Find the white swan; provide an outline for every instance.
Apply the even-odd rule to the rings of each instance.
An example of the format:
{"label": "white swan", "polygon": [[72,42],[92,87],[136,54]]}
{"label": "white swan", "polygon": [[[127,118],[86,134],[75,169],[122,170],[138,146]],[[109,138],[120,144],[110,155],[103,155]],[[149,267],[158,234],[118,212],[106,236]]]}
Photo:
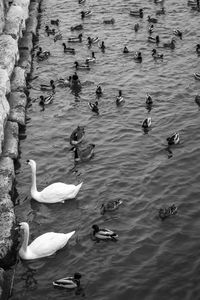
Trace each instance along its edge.
{"label": "white swan", "polygon": [[57,251],[65,246],[70,238],[72,237],[75,232],[75,231],[66,234],[62,233],[48,232],[38,237],[29,245],[28,246],[29,236],[29,227],[28,223],[22,221],[19,225],[20,227],[24,232],[23,242],[21,246],[19,251],[19,255],[22,259],[27,260],[36,259],[52,255],[53,254]]}
{"label": "white swan", "polygon": [[78,185],[76,186],[72,184],[67,184],[59,182],[51,184],[45,188],[40,192],[37,191],[36,180],[36,162],[33,160],[27,160],[27,164],[29,164],[31,168],[32,174],[32,179],[31,194],[32,198],[39,202],[48,203],[55,203],[60,202],[64,203],[64,200],[71,199],[75,198],[79,191],[83,183],[82,182]]}

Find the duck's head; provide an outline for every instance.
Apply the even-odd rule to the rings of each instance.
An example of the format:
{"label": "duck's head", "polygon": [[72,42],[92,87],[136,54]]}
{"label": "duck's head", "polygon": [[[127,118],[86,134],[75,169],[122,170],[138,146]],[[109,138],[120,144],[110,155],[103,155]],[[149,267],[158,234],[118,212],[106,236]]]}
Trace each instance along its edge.
{"label": "duck's head", "polygon": [[64,48],[66,48],[66,44],[63,42],[62,44]]}
{"label": "duck's head", "polygon": [[45,30],[49,31],[47,30],[49,30],[49,26],[47,24],[45,27]]}
{"label": "duck's head", "polygon": [[158,34],[156,37],[156,41],[158,44],[160,40]]}
{"label": "duck's head", "polygon": [[152,54],[156,54],[157,50],[156,49],[152,49]]}
{"label": "duck's head", "polygon": [[98,101],[95,101],[95,105],[98,106]]}
{"label": "duck's head", "polygon": [[99,232],[99,226],[95,224],[91,227],[93,228],[95,233]]}
{"label": "duck's head", "polygon": [[74,273],[74,279],[79,280],[81,280],[79,279],[83,276],[78,272]]}
{"label": "duck's head", "polygon": [[50,85],[53,86],[54,84],[54,80],[50,80]]}
{"label": "duck's head", "polygon": [[74,63],[76,67],[79,65],[77,61],[74,62]]}

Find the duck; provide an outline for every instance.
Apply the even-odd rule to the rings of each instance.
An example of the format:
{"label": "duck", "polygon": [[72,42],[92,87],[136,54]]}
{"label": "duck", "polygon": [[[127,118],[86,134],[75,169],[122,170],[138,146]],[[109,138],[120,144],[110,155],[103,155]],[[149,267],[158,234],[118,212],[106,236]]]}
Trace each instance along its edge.
{"label": "duck", "polygon": [[55,88],[55,84],[54,80],[50,80],[50,84],[49,85],[45,84],[41,84],[40,86],[40,90],[47,91],[52,91],[53,90],[54,92]]}
{"label": "duck", "polygon": [[124,54],[129,53],[129,51],[127,47],[125,46],[123,50],[123,53],[126,53]]}
{"label": "duck", "polygon": [[51,30],[47,24],[45,27],[45,30],[48,36],[51,35],[55,35],[55,29],[54,28],[52,29]]}
{"label": "duck", "polygon": [[196,79],[200,80],[200,73],[196,73],[198,72],[194,73],[194,75],[195,79]]}
{"label": "duck", "polygon": [[159,22],[158,21],[157,19],[152,17],[148,16],[148,22],[155,23]]}
{"label": "duck", "polygon": [[141,7],[140,9],[135,11],[131,10],[130,13],[131,17],[132,16],[143,18],[143,10]]}
{"label": "duck", "polygon": [[82,181],[79,185],[67,184],[61,182],[57,182],[50,185],[45,188],[41,191],[40,192],[37,190],[36,181],[36,163],[35,161],[30,159],[31,160],[27,160],[27,164],[30,165],[32,174],[32,179],[31,194],[32,198],[39,202],[44,203],[60,203],[58,202],[64,203],[65,200],[70,199],[74,199],[78,193],[83,183]]}
{"label": "duck", "polygon": [[23,222],[19,223],[19,229],[24,231],[23,241],[21,246],[19,250],[19,255],[21,259],[26,260],[32,260],[49,256],[53,255],[56,252],[64,247],[72,236],[76,233],[74,231],[67,233],[62,233],[48,232],[41,235],[35,239],[32,243],[28,245],[29,239],[29,224],[26,222]]}
{"label": "duck", "polygon": [[62,34],[61,33],[57,33],[59,34],[55,35],[54,40],[55,43],[57,40],[62,40]]}
{"label": "duck", "polygon": [[152,57],[155,59],[163,59],[164,55],[163,57],[163,54],[161,54],[157,53],[157,50],[156,49],[152,49]]}
{"label": "duck", "polygon": [[100,48],[102,52],[104,52],[106,47],[105,48],[105,44],[103,40],[100,45],[100,42],[99,44],[99,48]]}
{"label": "duck", "polygon": [[142,126],[145,130],[146,129],[150,128],[151,124],[151,117],[146,117],[148,118],[145,118],[142,124]]}
{"label": "duck", "polygon": [[86,63],[92,62],[96,62],[96,59],[94,51],[92,53],[92,57],[90,57],[86,58]]}
{"label": "duck", "polygon": [[196,47],[196,53],[199,54],[200,54],[200,44],[197,44]]}
{"label": "duck", "polygon": [[90,67],[88,63],[82,64],[80,64],[76,61],[74,62],[76,70],[90,70]]}
{"label": "duck", "polygon": [[60,78],[57,80],[57,86],[64,87],[69,87],[70,86],[71,78],[72,78],[70,75],[68,79]]}
{"label": "duck", "polygon": [[60,19],[55,19],[57,20],[52,20],[49,22],[53,25],[59,26],[60,21],[58,20]]}
{"label": "duck", "polygon": [[72,289],[74,289],[80,287],[80,280],[82,276],[79,272],[75,273],[73,274],[75,275],[59,279],[53,282],[53,286],[61,288]]}
{"label": "duck", "polygon": [[94,101],[96,102],[94,103],[89,102],[88,105],[91,110],[92,111],[96,113],[97,114],[99,114],[98,101]]}
{"label": "duck", "polygon": [[81,148],[77,146],[73,147],[72,149],[74,152],[74,158],[75,162],[84,162],[89,160],[93,157],[94,153],[95,144],[88,144],[87,147],[83,148]]}
{"label": "duck", "polygon": [[40,59],[40,61],[48,59],[48,58],[50,55],[50,51],[43,51],[41,46],[40,48],[39,46],[39,49],[36,54],[37,57],[39,61]]}
{"label": "duck", "polygon": [[136,51],[134,55],[134,60],[137,62],[141,63],[142,61],[142,57],[141,52]]}
{"label": "duck", "polygon": [[81,17],[83,20],[86,16],[87,17],[91,16],[92,12],[91,10],[86,10],[88,11],[81,11]]}
{"label": "duck", "polygon": [[39,105],[43,107],[44,110],[44,106],[49,104],[52,103],[52,102],[54,98],[54,93],[53,93],[50,95],[45,97],[42,95],[40,96],[40,100]]}
{"label": "duck", "polygon": [[70,144],[73,145],[77,145],[82,142],[83,139],[85,135],[85,131],[83,126],[76,126],[78,127],[74,130],[73,131],[71,135],[70,136]]}
{"label": "duck", "polygon": [[163,220],[168,217],[172,215],[173,215],[177,214],[177,210],[178,210],[176,206],[173,204],[174,205],[167,207],[169,208],[163,208],[165,209],[161,208],[159,210],[159,217]]}
{"label": "duck", "polygon": [[124,101],[124,99],[122,95],[122,91],[120,90],[119,89],[119,93],[117,97],[116,98],[116,104],[117,106],[121,105]]}
{"label": "duck", "polygon": [[140,27],[138,23],[134,24],[134,31],[137,32],[138,32],[139,28]]}
{"label": "duck", "polygon": [[149,36],[148,38],[148,42],[154,43],[158,44],[160,41],[159,35],[158,35],[155,37]]}
{"label": "duck", "polygon": [[102,215],[106,212],[109,211],[113,211],[117,209],[123,202],[120,198],[119,200],[109,201],[105,204],[103,203],[101,206],[100,210]]}
{"label": "duck", "polygon": [[99,228],[99,226],[95,224],[93,226],[92,224],[93,233],[93,237],[97,239],[98,240],[111,240],[116,241],[118,237],[118,235],[113,231],[109,229],[103,228]]}
{"label": "duck", "polygon": [[156,11],[156,15],[164,15],[165,13],[165,8],[163,6],[161,9]]}
{"label": "duck", "polygon": [[81,24],[77,24],[79,25],[71,26],[70,30],[71,28],[71,31],[78,30],[82,30],[83,29],[83,25]]}
{"label": "duck", "polygon": [[154,25],[152,23],[149,27],[148,31],[150,35],[153,33],[154,29]]}
{"label": "duck", "polygon": [[81,33],[76,37],[70,37],[68,38],[68,42],[74,43],[78,42],[82,42],[82,33]]}
{"label": "duck", "polygon": [[154,0],[155,5],[156,4],[161,3],[159,4],[163,3],[164,0]]}
{"label": "duck", "polygon": [[172,38],[170,42],[164,43],[163,46],[165,48],[175,49],[175,45],[176,41]]}
{"label": "duck", "polygon": [[179,133],[175,133],[177,132],[174,133],[169,137],[166,139],[168,143],[168,145],[172,145],[177,144],[180,142],[180,138]]}
{"label": "duck", "polygon": [[96,43],[100,40],[99,39],[98,37],[92,38],[90,36],[86,39],[88,39],[88,45],[91,46],[91,45]]}
{"label": "duck", "polygon": [[62,44],[64,48],[64,52],[67,53],[75,54],[75,49],[70,47],[66,47],[66,45],[67,44],[63,43]]}
{"label": "duck", "polygon": [[149,93],[147,93],[146,96],[146,104],[148,105],[152,105],[153,104],[153,100]]}
{"label": "duck", "polygon": [[102,97],[103,92],[102,87],[99,85],[97,85],[96,91],[96,95],[100,97],[101,95]]}
{"label": "duck", "polygon": [[79,0],[79,2],[78,0],[79,4],[84,4],[86,0]]}
{"label": "duck", "polygon": [[173,34],[177,36],[182,40],[182,32],[178,29],[174,29],[173,32]]}
{"label": "duck", "polygon": [[110,18],[112,19],[103,20],[103,23],[106,24],[114,24],[115,23],[115,19],[114,18]]}

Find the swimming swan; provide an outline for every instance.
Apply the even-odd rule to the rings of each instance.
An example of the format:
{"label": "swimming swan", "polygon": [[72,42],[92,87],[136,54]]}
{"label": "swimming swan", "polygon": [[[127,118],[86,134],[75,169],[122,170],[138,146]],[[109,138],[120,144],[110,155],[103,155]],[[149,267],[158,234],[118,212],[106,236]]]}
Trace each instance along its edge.
{"label": "swimming swan", "polygon": [[48,203],[55,203],[60,202],[64,203],[64,200],[71,199],[75,198],[79,191],[83,183],[82,182],[78,185],[76,186],[72,184],[67,184],[59,182],[51,184],[45,188],[40,192],[37,191],[36,180],[36,162],[33,160],[27,160],[27,164],[29,164],[31,168],[32,174],[32,179],[31,194],[32,198],[39,202]]}
{"label": "swimming swan", "polygon": [[28,223],[24,222],[20,222],[19,226],[24,232],[23,242],[19,251],[19,255],[22,259],[27,260],[36,259],[52,255],[53,254],[57,251],[65,246],[70,238],[72,237],[75,232],[75,231],[70,232],[65,234],[63,233],[48,232],[39,236],[29,245],[28,246],[29,236],[29,227]]}

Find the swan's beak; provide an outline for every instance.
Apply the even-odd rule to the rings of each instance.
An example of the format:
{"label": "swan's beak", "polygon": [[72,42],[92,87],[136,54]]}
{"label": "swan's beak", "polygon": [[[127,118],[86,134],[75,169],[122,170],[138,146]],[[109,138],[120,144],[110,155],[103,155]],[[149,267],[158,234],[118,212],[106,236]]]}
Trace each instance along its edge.
{"label": "swan's beak", "polygon": [[30,161],[28,160],[26,160],[26,164],[29,164]]}

